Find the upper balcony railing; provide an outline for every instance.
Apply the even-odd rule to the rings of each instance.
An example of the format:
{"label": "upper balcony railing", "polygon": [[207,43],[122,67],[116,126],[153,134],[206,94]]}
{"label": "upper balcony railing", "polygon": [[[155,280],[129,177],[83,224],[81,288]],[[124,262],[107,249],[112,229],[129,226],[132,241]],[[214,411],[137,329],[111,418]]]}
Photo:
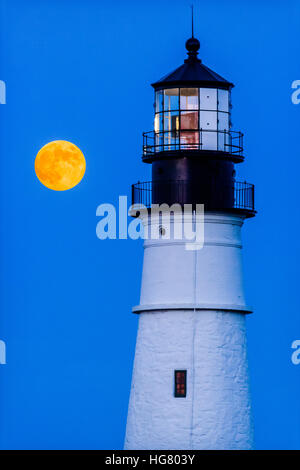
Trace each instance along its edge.
{"label": "upper balcony railing", "polygon": [[143,161],[150,161],[156,157],[160,157],[161,152],[193,151],[194,153],[203,152],[222,152],[222,157],[232,158],[235,162],[240,162],[244,160],[243,151],[243,134],[237,131],[201,129],[185,129],[183,130],[173,130],[157,132],[153,131],[143,133]]}

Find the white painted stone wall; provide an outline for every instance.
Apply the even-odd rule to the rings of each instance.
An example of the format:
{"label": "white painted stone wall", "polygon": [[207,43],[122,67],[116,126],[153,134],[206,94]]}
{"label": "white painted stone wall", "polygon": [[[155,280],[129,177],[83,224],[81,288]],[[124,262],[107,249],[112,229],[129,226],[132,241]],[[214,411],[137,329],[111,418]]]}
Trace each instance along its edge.
{"label": "white painted stone wall", "polygon": [[[241,241],[240,232],[243,221],[241,217],[210,213],[205,219],[205,244],[202,250],[193,252],[185,250],[185,241],[171,240],[146,240],[140,305],[133,310],[139,312],[139,324],[125,443],[125,449],[251,449],[253,442],[246,347],[245,313],[250,311],[245,302],[242,284],[241,253]],[[174,373],[176,369],[187,369],[187,398],[174,398]],[[159,223],[154,217],[150,223],[155,224]]]}

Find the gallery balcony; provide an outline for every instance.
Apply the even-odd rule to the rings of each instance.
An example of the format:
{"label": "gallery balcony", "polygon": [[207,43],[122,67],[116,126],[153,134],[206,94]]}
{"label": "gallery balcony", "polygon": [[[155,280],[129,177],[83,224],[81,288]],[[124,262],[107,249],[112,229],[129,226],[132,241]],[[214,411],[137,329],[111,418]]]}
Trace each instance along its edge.
{"label": "gallery balcony", "polygon": [[150,209],[153,204],[167,204],[170,206],[177,203],[182,206],[185,204],[204,204],[204,211],[220,211],[242,213],[247,217],[251,217],[255,215],[254,192],[254,185],[246,182],[235,181],[233,180],[231,184],[217,189],[213,181],[204,187],[198,184],[197,181],[160,181],[138,182],[132,186],[132,204],[142,205]]}
{"label": "gallery balcony", "polygon": [[229,160],[235,163],[239,163],[244,160],[243,149],[243,134],[240,132],[228,130],[192,129],[186,129],[182,130],[172,130],[156,132],[154,131],[143,133],[143,161],[149,163],[161,159],[181,157],[184,155],[197,158],[206,157],[218,158]]}

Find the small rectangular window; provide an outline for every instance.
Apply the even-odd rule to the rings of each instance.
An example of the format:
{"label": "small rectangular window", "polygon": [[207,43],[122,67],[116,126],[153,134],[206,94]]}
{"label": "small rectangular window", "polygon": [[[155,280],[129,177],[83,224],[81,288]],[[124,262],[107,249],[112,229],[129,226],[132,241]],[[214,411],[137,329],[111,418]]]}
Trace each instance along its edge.
{"label": "small rectangular window", "polygon": [[175,381],[175,385],[174,396],[177,397],[186,397],[186,377],[187,371],[185,370],[175,370],[175,376],[174,374]]}

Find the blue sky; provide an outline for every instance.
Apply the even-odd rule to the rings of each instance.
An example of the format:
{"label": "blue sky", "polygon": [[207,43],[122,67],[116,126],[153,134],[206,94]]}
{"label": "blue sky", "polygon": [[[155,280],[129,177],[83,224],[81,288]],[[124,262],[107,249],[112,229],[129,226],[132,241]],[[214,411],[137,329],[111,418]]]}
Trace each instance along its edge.
{"label": "blue sky", "polygon": [[[138,303],[143,250],[141,241],[123,240],[100,241],[96,236],[96,207],[103,202],[116,203],[119,195],[130,195],[130,184],[150,179],[150,167],[141,162],[142,131],[151,130],[153,123],[153,91],[150,84],[181,64],[185,57],[185,41],[190,35],[190,2],[176,0],[111,2],[86,0],[38,1],[2,0],[0,14],[0,79],[7,83],[7,104],[0,107],[0,134],[1,164],[0,172],[1,250],[0,277],[0,338],[7,343],[7,365],[0,367],[0,447],[6,449],[21,448],[120,449],[123,445],[138,317],[131,314],[131,307]],[[299,401],[300,367],[291,363],[292,341],[300,339],[299,294],[299,130],[300,107],[291,103],[291,83],[299,78],[299,42],[300,4],[296,1],[199,1],[195,0],[195,33],[201,42],[200,56],[205,64],[235,84],[232,98],[234,128],[245,133],[245,163],[238,168],[239,175],[256,185],[257,218],[247,222],[243,232],[245,281],[248,303],[254,306],[255,313],[248,318],[249,355],[257,448],[280,449],[300,449],[300,405]],[[58,139],[69,140],[80,147],[87,159],[87,171],[82,183],[71,191],[55,192],[41,186],[34,173],[34,160],[37,152],[47,142]]]}

